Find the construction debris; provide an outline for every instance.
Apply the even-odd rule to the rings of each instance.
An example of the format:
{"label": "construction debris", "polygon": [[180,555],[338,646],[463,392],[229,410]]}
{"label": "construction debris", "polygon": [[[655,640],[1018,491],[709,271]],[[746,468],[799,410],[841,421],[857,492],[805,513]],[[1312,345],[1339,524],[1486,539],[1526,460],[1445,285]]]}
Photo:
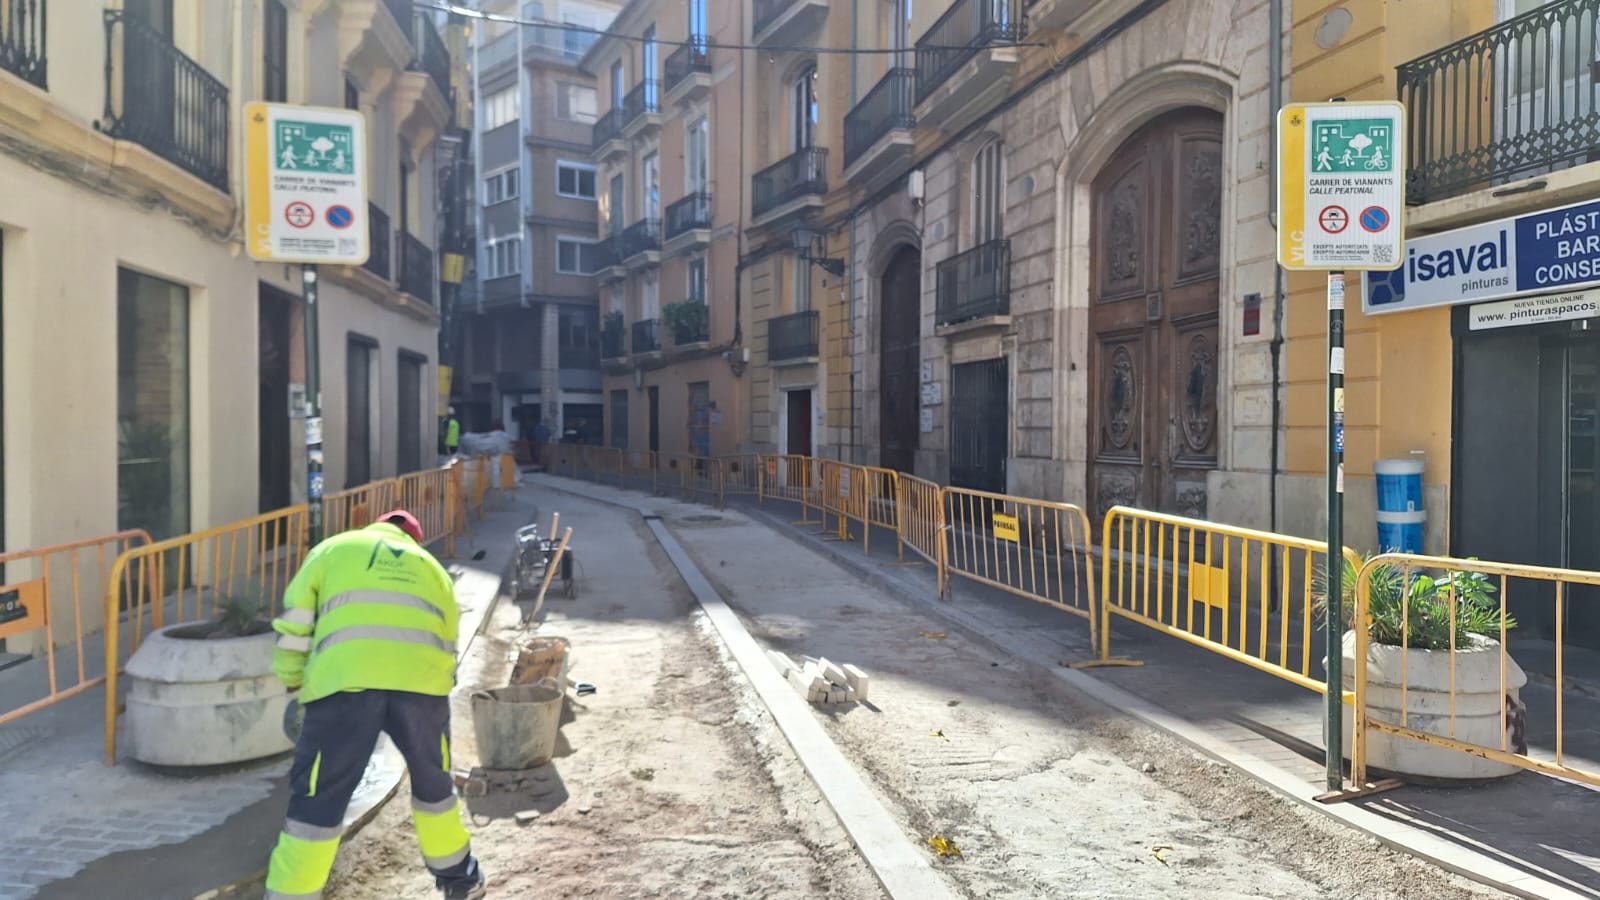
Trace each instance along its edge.
{"label": "construction debris", "polygon": [[868,696],[869,677],[864,671],[853,665],[839,665],[822,658],[806,656],[798,666],[789,656],[777,651],[768,651],[768,655],[779,672],[811,704],[833,704],[865,702]]}

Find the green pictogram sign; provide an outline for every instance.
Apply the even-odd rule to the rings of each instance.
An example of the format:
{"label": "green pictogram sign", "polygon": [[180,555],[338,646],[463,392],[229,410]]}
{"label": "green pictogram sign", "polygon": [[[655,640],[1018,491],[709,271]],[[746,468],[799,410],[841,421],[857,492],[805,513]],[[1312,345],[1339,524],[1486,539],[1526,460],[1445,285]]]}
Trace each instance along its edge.
{"label": "green pictogram sign", "polygon": [[279,172],[293,171],[347,175],[352,173],[355,164],[353,128],[341,125],[278,119],[275,123],[274,168]]}
{"label": "green pictogram sign", "polygon": [[1315,122],[1311,146],[1312,160],[1311,175],[1327,174],[1388,173],[1395,164],[1392,123],[1385,119],[1328,119]]}

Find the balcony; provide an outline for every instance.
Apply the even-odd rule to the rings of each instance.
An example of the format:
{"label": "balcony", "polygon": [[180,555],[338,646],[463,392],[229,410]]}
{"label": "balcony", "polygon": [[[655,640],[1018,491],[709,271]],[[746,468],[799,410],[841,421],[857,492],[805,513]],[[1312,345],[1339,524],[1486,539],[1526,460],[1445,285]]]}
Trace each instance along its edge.
{"label": "balcony", "polygon": [[636,356],[660,353],[659,332],[660,319],[651,318],[634,322],[631,326],[631,354]]}
{"label": "balcony", "polygon": [[827,0],[753,0],[753,34],[756,45],[764,47],[802,44],[804,38],[821,24],[827,13]]}
{"label": "balcony", "polygon": [[817,311],[804,311],[773,318],[768,320],[768,365],[797,365],[817,362],[819,354],[819,317]]}
{"label": "balcony", "polygon": [[711,194],[704,192],[695,192],[668,206],[666,210],[664,253],[671,255],[703,247],[709,244],[712,225]]}
{"label": "balcony", "polygon": [[752,211],[753,224],[759,226],[776,224],[821,207],[827,190],[827,149],[811,147],[803,149],[756,173],[751,179]]}
{"label": "balcony", "polygon": [[709,310],[703,297],[691,297],[684,300],[669,304],[663,310],[665,322],[672,335],[674,348],[678,350],[702,349],[709,345]]}
{"label": "balcony", "polygon": [[0,69],[9,72],[41,89],[47,89],[47,15],[49,0],[22,0],[10,4],[8,11],[0,11]]}
{"label": "balcony", "polygon": [[624,245],[620,234],[614,233],[608,237],[603,238],[594,245],[594,276],[602,282],[618,281],[626,277],[627,270],[623,263],[624,257],[623,251]]}
{"label": "balcony", "polygon": [[628,268],[642,268],[660,264],[662,227],[660,219],[652,218],[641,220],[627,227],[620,235],[620,258]]}
{"label": "balcony", "polygon": [[393,234],[388,214],[370,201],[368,205],[369,239],[369,257],[362,267],[387,283],[393,279],[392,258]]}
{"label": "balcony", "polygon": [[451,71],[451,58],[433,19],[431,10],[416,9],[412,18],[415,51],[416,57],[409,68],[424,73],[428,76],[443,97],[448,98],[452,96]]}
{"label": "balcony", "polygon": [[336,4],[324,2],[316,5],[320,7],[336,7],[331,17],[336,20],[338,33],[337,43],[341,68],[355,75],[358,80],[386,71],[406,69],[417,57],[417,49],[414,19],[416,12],[412,0],[347,0]]}
{"label": "balcony", "polygon": [[844,118],[844,159],[846,180],[874,191],[901,173],[910,163],[914,144],[916,71],[910,68],[892,68]]}
{"label": "balcony", "polygon": [[400,272],[399,283],[400,290],[430,306],[434,305],[436,283],[434,253],[432,249],[408,232],[399,231]]}
{"label": "balcony", "polygon": [[1011,250],[1009,240],[994,240],[939,262],[936,268],[936,326],[942,329],[951,326],[961,326],[957,330],[1010,324],[1010,274]]}
{"label": "balcony", "polygon": [[1022,0],[957,0],[916,43],[916,103],[919,122],[949,132],[958,131],[988,112],[1009,90],[1011,77],[1021,57],[1017,43],[1025,34]]}
{"label": "balcony", "polygon": [[712,70],[708,50],[702,35],[679,47],[667,56],[664,65],[664,80],[665,100],[666,104],[688,105],[704,98],[710,91]]}
{"label": "balcony", "polygon": [[[115,139],[133,141],[220,191],[228,192],[229,131],[229,89],[175,47],[169,39],[137,17],[116,9],[104,12],[107,60],[121,60],[120,70],[113,64],[106,69],[105,114],[98,127]],[[117,47],[117,31],[121,30],[120,54]]]}
{"label": "balcony", "polygon": [[638,137],[652,135],[660,130],[660,83],[653,79],[646,79],[634,87],[624,98],[622,124],[622,134],[624,138],[631,140]]}
{"label": "balcony", "polygon": [[614,313],[607,316],[600,334],[600,355],[602,360],[618,360],[626,357],[625,334],[621,313]]}
{"label": "balcony", "polygon": [[1565,0],[1544,6],[1404,64],[1397,68],[1397,95],[1409,112],[1407,160],[1407,203],[1428,203],[1600,160],[1600,104],[1595,60],[1600,60],[1595,20],[1600,14],[1600,0]]}
{"label": "balcony", "polygon": [[624,108],[618,107],[610,110],[597,119],[592,129],[591,156],[596,163],[603,163],[625,155],[628,151],[627,141],[623,134]]}
{"label": "balcony", "polygon": [[[520,44],[526,63],[551,62],[568,66],[577,66],[599,37],[596,33],[574,31],[548,26],[524,26]],[[478,51],[478,67],[486,77],[496,69],[515,60],[519,43],[519,34],[513,29],[490,41]]]}

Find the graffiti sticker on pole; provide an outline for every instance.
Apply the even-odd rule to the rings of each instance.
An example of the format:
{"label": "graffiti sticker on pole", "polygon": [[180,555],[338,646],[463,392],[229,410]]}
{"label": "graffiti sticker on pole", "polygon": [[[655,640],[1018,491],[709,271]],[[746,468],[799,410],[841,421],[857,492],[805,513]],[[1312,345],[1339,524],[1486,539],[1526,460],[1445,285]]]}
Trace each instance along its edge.
{"label": "graffiti sticker on pole", "polygon": [[255,260],[288,263],[361,265],[368,257],[364,119],[358,111],[266,103],[249,103],[244,111],[244,142],[246,147],[245,196],[248,252]]}
{"label": "graffiti sticker on pole", "polygon": [[[1279,114],[1278,263],[1292,270],[1389,271],[1402,262],[1404,195],[1404,106],[1395,102],[1365,103],[1302,103],[1286,105]],[[1351,228],[1350,210],[1359,210],[1359,228]]]}

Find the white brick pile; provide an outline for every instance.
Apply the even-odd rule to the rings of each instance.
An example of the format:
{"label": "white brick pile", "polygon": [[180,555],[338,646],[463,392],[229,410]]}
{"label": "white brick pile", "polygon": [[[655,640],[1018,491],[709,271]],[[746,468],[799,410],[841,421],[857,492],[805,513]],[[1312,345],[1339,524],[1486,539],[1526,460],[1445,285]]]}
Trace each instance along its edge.
{"label": "white brick pile", "polygon": [[786,655],[770,649],[767,654],[781,674],[811,703],[820,704],[868,702],[869,676],[855,665],[839,665],[822,658],[806,656],[798,665]]}

